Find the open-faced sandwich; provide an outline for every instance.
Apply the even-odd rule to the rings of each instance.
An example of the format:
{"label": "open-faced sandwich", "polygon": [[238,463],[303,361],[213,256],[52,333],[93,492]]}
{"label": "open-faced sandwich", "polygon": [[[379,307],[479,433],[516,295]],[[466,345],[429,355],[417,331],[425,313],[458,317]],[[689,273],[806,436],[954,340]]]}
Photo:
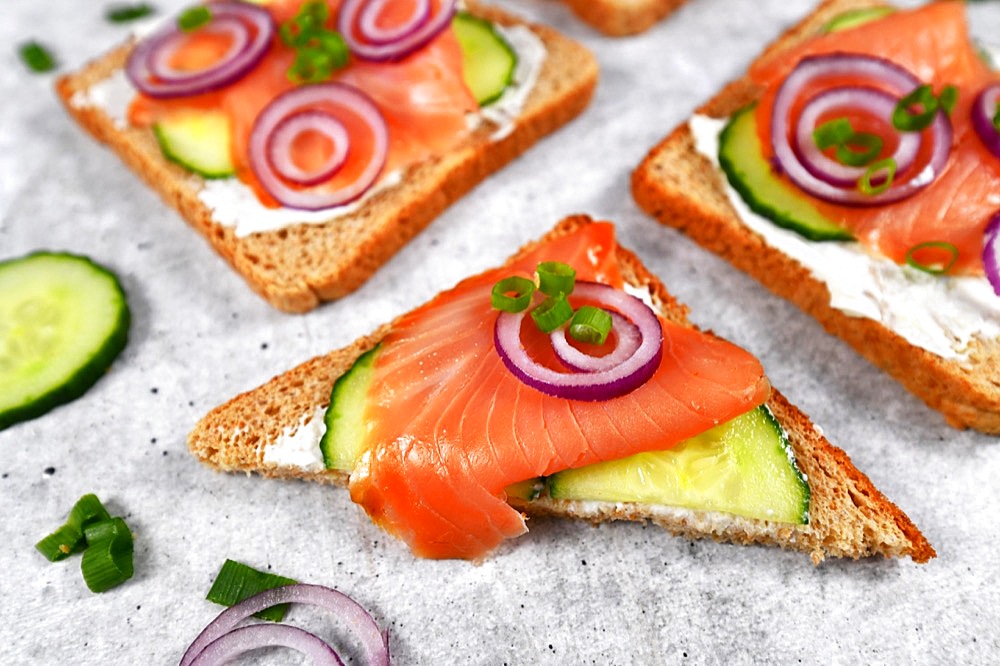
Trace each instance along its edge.
{"label": "open-faced sandwich", "polygon": [[347,347],[313,359],[211,411],[188,436],[190,452],[215,469],[342,484],[377,524],[424,557],[480,559],[504,540],[526,533],[525,516],[546,514],[592,521],[648,520],[686,537],[777,545],[809,553],[816,563],[825,557],[906,556],[923,563],[935,553],[918,529],[799,411],[772,388],[758,360],[739,347],[694,327],[679,304],[630,252],[618,246],[612,224],[573,216],[499,267],[468,279]]}
{"label": "open-faced sandwich", "polygon": [[951,425],[1000,435],[1000,103],[1000,73],[990,68],[989,56],[970,39],[963,2],[943,1],[904,11],[866,0],[828,0],[754,61],[746,76],[728,86],[652,150],[633,175],[633,193],[640,206],[663,223],[681,230],[804,310],[944,416]]}
{"label": "open-faced sandwich", "polygon": [[646,30],[682,5],[687,0],[563,0],[576,15],[605,34],[613,36],[624,36],[636,34]]}
{"label": "open-faced sandwich", "polygon": [[521,22],[497,10],[451,0],[415,0],[391,3],[368,0],[218,0],[195,6],[59,81],[58,90],[70,113],[99,140],[106,143],[192,224],[256,291],[281,310],[302,312],[352,291],[446,207],[491,173],[582,111],[590,99],[597,80],[597,63],[586,49],[549,29]]}

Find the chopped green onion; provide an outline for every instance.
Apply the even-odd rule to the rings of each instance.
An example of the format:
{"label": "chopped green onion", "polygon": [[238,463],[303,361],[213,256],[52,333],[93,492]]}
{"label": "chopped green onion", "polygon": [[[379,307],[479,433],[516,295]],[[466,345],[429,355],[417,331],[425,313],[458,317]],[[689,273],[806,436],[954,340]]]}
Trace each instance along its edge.
{"label": "chopped green onion", "polygon": [[84,528],[84,537],[88,545],[92,544],[127,533],[132,534],[123,519],[119,517],[110,518],[110,519],[90,524]]}
{"label": "chopped green onion", "polygon": [[83,535],[80,530],[68,524],[64,524],[54,532],[44,538],[35,545],[36,549],[51,562],[59,561],[80,550],[84,547]]}
{"label": "chopped green onion", "polygon": [[492,289],[491,303],[493,308],[499,310],[513,313],[520,312],[528,307],[535,289],[534,283],[525,277],[517,276],[511,276],[497,282]]}
{"label": "chopped green onion", "polygon": [[1000,132],[1000,101],[998,101],[996,107],[996,112],[993,117],[992,122],[993,126]]}
{"label": "chopped green onion", "polygon": [[339,33],[326,28],[326,23],[329,17],[329,9],[325,1],[319,0],[303,3],[296,16],[279,26],[279,33],[283,43],[296,50],[296,58],[287,73],[288,79],[297,84],[319,83],[330,79],[335,71],[346,66],[349,59],[349,50],[345,41]]}
{"label": "chopped green onion", "polygon": [[813,132],[813,138],[818,148],[822,150],[841,145],[848,141],[854,134],[853,127],[848,119],[841,117],[826,122],[816,127]]}
{"label": "chopped green onion", "polygon": [[596,344],[600,345],[604,344],[612,327],[612,319],[608,312],[600,308],[592,306],[581,306],[574,315],[570,324],[569,330],[570,336],[581,342]]}
{"label": "chopped green onion", "polygon": [[576,272],[570,265],[560,262],[551,261],[539,263],[536,270],[539,278],[539,289],[543,294],[553,297],[561,293],[567,295],[573,292]]}
{"label": "chopped green onion", "polygon": [[573,310],[568,301],[565,294],[561,293],[555,296],[549,296],[540,304],[531,310],[531,317],[542,332],[550,333],[563,324],[571,319],[573,315]]}
{"label": "chopped green onion", "polygon": [[71,510],[66,524],[70,525],[83,532],[88,525],[99,522],[110,520],[111,516],[95,494],[88,494],[83,496],[79,499]]}
{"label": "chopped green onion", "polygon": [[[893,183],[897,168],[896,160],[891,157],[872,163],[868,168],[858,182],[858,189],[863,193],[869,195],[877,195],[889,189]],[[876,186],[872,184],[872,178],[884,173],[884,182]]]}
{"label": "chopped green onion", "polygon": [[[954,244],[944,241],[928,241],[913,247],[906,253],[906,264],[921,271],[937,275],[947,273],[959,258],[959,250]],[[937,262],[924,262],[917,259],[917,254],[929,251],[941,250],[948,255],[946,260]]]}
{"label": "chopped green onion", "polygon": [[81,570],[86,584],[91,591],[97,593],[104,592],[128,580],[134,574],[133,561],[133,539],[130,531],[125,526],[124,530],[115,529],[113,535],[93,543],[88,543],[81,562]]}
{"label": "chopped green onion", "polygon": [[155,9],[151,5],[144,3],[132,5],[116,5],[106,8],[105,17],[109,22],[118,23],[123,23],[139,19],[155,13]]}
{"label": "chopped green onion", "polygon": [[939,96],[940,107],[949,115],[951,115],[954,109],[958,99],[958,87],[951,85],[947,85],[942,91]]}
{"label": "chopped green onion", "polygon": [[813,132],[813,138],[819,150],[825,150],[831,147],[836,147],[836,158],[841,164],[858,167],[868,164],[878,157],[883,147],[883,140],[878,135],[862,132],[855,132],[849,120],[845,118],[838,118],[819,125]]}
{"label": "chopped green onion", "polygon": [[[930,85],[922,85],[899,100],[892,114],[892,123],[895,128],[901,131],[920,131],[928,127],[933,121],[934,117],[940,109],[940,102],[934,95]],[[915,106],[921,110],[914,110]]]}
{"label": "chopped green onion", "polygon": [[209,23],[212,19],[212,14],[210,9],[206,6],[195,6],[187,9],[179,15],[177,22],[178,27],[185,32],[191,32]]}
{"label": "chopped green onion", "polygon": [[[232,606],[253,595],[272,588],[295,584],[295,580],[278,575],[260,571],[239,562],[227,559],[219,572],[206,598],[215,603],[226,606]],[[281,622],[290,604],[281,604],[262,610],[254,615],[259,618],[276,622]]]}
{"label": "chopped green onion", "polygon": [[46,48],[36,41],[31,41],[21,45],[19,49],[20,56],[27,66],[33,71],[37,73],[43,73],[53,70],[56,66],[56,62],[54,56]]}

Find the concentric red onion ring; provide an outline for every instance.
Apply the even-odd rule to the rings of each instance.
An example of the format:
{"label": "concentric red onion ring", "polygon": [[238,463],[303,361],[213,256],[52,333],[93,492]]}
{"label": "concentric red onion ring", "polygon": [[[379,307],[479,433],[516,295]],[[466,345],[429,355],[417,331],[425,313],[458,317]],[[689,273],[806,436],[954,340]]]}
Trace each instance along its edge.
{"label": "concentric red onion ring", "polygon": [[311,633],[293,626],[280,624],[255,624],[233,630],[207,645],[191,662],[191,666],[219,666],[247,652],[264,647],[288,647],[303,653],[317,666],[344,666],[337,652],[324,641]]}
{"label": "concentric red onion ring", "polygon": [[544,393],[565,399],[587,401],[599,401],[608,400],[628,393],[642,385],[655,373],[662,357],[663,338],[661,324],[653,311],[639,299],[608,286],[577,281],[575,292],[585,285],[593,285],[594,291],[589,295],[601,304],[620,313],[638,328],[642,340],[633,354],[616,366],[602,371],[570,373],[561,373],[541,365],[529,356],[520,341],[521,324],[528,310],[517,313],[501,312],[497,317],[494,333],[494,344],[505,366],[524,383]]}
{"label": "concentric red onion ring", "polygon": [[[346,204],[362,196],[377,179],[385,163],[389,145],[388,127],[376,104],[361,91],[346,84],[332,82],[298,87],[284,93],[273,100],[258,116],[251,131],[249,146],[250,166],[265,189],[285,207],[307,210],[318,210]],[[331,108],[336,108],[337,112],[351,114],[362,121],[372,133],[374,144],[372,155],[357,179],[337,189],[325,189],[326,182],[303,188],[296,187],[294,183],[286,181],[272,166],[269,154],[273,134],[287,119],[303,112],[315,109],[332,114]]]}
{"label": "concentric red onion ring", "polygon": [[[331,114],[316,110],[305,110],[287,116],[277,125],[267,141],[267,156],[270,165],[279,176],[298,185],[314,185],[327,180],[337,173],[347,160],[350,139],[346,128],[343,123]],[[309,171],[302,168],[291,158],[292,146],[297,138],[305,132],[317,132],[329,139],[335,148],[323,164]]]}
{"label": "concentric red onion ring", "polygon": [[[825,182],[838,187],[854,187],[866,171],[866,167],[854,167],[842,164],[826,155],[816,144],[813,133],[824,114],[832,110],[845,107],[862,108],[889,125],[898,99],[878,89],[851,86],[828,90],[814,96],[803,108],[795,129],[795,149],[804,167],[814,176]],[[891,155],[897,166],[897,177],[913,164],[920,147],[920,134],[913,132],[900,133],[896,151]]]}
{"label": "concentric red onion ring", "polygon": [[449,26],[457,10],[457,0],[440,0],[436,10],[431,6],[427,15],[421,21],[419,12],[415,12],[406,26],[393,30],[401,35],[397,40],[381,43],[377,40],[383,39],[383,34],[376,34],[374,40],[366,33],[364,23],[361,19],[363,13],[373,13],[377,17],[377,9],[369,9],[369,4],[374,3],[382,4],[381,0],[345,0],[338,16],[338,30],[344,38],[352,54],[363,59],[373,61],[389,61],[400,60],[423,46]]}
{"label": "concentric red onion ring", "polygon": [[175,69],[168,64],[171,58],[188,37],[173,21],[138,44],[129,56],[125,69],[126,74],[132,84],[143,93],[153,98],[168,98],[192,95],[211,91],[225,86],[241,78],[260,61],[267,51],[275,32],[275,24],[268,10],[243,2],[215,2],[210,5],[213,20],[199,30],[209,30],[231,35],[235,43],[225,56],[208,68],[188,73]]}
{"label": "concentric red onion ring", "polygon": [[318,585],[296,584],[270,589],[250,597],[219,614],[190,645],[180,661],[180,666],[189,666],[207,648],[218,639],[234,630],[240,622],[263,609],[282,603],[300,603],[318,606],[330,611],[345,621],[361,642],[367,663],[376,666],[389,666],[389,652],[387,635],[380,632],[374,620],[368,612],[351,598],[335,590]]}
{"label": "concentric red onion ring", "polygon": [[359,12],[358,29],[368,42],[379,45],[392,43],[410,35],[429,19],[431,8],[431,0],[415,0],[413,14],[402,24],[394,28],[384,28],[378,25],[378,19],[383,9],[390,3],[399,0],[369,0]]}
{"label": "concentric red onion ring", "polygon": [[985,273],[996,294],[1000,297],[1000,212],[997,212],[990,220],[985,231],[984,240],[984,247],[982,257]]}
{"label": "concentric red onion ring", "polygon": [[585,353],[572,346],[567,337],[569,327],[564,325],[550,334],[553,348],[560,361],[568,368],[577,372],[594,372],[608,370],[622,363],[635,353],[641,343],[642,339],[638,327],[616,312],[610,312],[612,323],[612,329],[616,337],[616,345],[614,350],[603,356],[592,356]]}
{"label": "concentric red onion ring", "polygon": [[977,96],[972,106],[971,112],[973,125],[980,139],[990,152],[1000,158],[1000,133],[992,121],[998,109],[997,105],[1000,100],[1000,81],[986,86]]}
{"label": "concentric red onion ring", "polygon": [[888,92],[901,98],[920,85],[920,81],[905,69],[884,59],[858,54],[835,53],[828,55],[809,56],[802,59],[781,85],[775,98],[771,121],[772,146],[777,160],[783,170],[797,186],[816,197],[838,204],[864,206],[885,204],[911,196],[931,183],[944,168],[951,149],[953,127],[944,111],[937,114],[929,129],[933,142],[932,152],[927,165],[908,179],[876,194],[866,194],[855,188],[839,188],[813,175],[801,162],[789,138],[790,111],[795,101],[806,88],[818,80],[833,76],[861,77],[873,81]]}

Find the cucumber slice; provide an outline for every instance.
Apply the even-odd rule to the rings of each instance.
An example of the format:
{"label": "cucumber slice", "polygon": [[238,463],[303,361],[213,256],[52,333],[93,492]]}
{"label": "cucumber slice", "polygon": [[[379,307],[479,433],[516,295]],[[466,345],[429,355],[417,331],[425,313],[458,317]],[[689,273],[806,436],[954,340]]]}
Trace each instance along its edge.
{"label": "cucumber slice", "polygon": [[809,487],[794,461],[786,435],[766,406],[761,406],[667,451],[643,453],[622,459],[557,473],[547,479],[549,494],[555,499],[650,503],[721,512],[785,523],[804,524],[808,523]]}
{"label": "cucumber slice", "polygon": [[121,285],[111,272],[86,258],[70,254],[39,252],[20,258],[0,262],[0,430],[17,422],[37,417],[57,406],[79,397],[102,376],[126,344],[130,314]]}
{"label": "cucumber slice", "polygon": [[755,105],[750,105],[734,114],[720,135],[719,162],[731,185],[753,211],[769,219],[779,226],[790,229],[811,240],[817,241],[834,240],[855,240],[851,233],[820,213],[809,198],[775,176],[769,163],[763,156],[763,152],[757,129]]}
{"label": "cucumber slice", "polygon": [[864,7],[846,11],[836,16],[825,25],[822,30],[825,33],[829,33],[853,28],[869,22],[883,17],[896,11],[893,7],[885,6],[877,7]]}
{"label": "cucumber slice", "polygon": [[320,443],[326,468],[350,473],[365,441],[364,410],[368,389],[372,379],[374,361],[377,354],[378,345],[359,357],[351,368],[335,381],[331,394],[330,404],[325,415],[325,423],[326,429]]}
{"label": "cucumber slice", "polygon": [[463,78],[481,107],[497,100],[512,81],[517,61],[516,53],[490,22],[460,11],[453,20],[452,24],[463,55]]}
{"label": "cucumber slice", "polygon": [[232,162],[231,151],[230,124],[227,116],[222,112],[210,111],[184,110],[171,115],[153,125],[153,131],[166,158],[195,173],[209,179],[230,177],[235,174],[235,168]]}

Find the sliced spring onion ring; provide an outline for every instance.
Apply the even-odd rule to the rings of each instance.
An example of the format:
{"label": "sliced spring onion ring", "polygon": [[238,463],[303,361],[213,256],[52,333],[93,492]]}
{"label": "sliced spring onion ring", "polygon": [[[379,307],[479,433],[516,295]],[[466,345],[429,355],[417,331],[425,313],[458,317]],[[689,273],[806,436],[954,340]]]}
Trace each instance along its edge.
{"label": "sliced spring onion ring", "polygon": [[[944,241],[928,241],[917,245],[909,249],[905,258],[907,265],[928,273],[937,275],[947,273],[956,262],[959,256],[959,250],[954,244]],[[917,253],[929,250],[935,251],[940,250],[948,255],[948,260],[941,262],[929,263],[923,262],[917,259]]]}
{"label": "sliced spring onion ring", "polygon": [[[317,110],[303,110],[285,117],[275,128],[268,140],[266,150],[269,163],[278,176],[298,185],[314,185],[333,177],[347,161],[348,149],[350,141],[347,129],[341,121],[329,113]],[[333,145],[333,149],[322,163],[306,168],[296,163],[292,158],[292,147],[296,140],[307,134],[320,134]]]}
{"label": "sliced spring onion ring", "polygon": [[232,40],[232,44],[225,56],[204,69],[193,71],[178,70],[171,65],[172,58],[190,37],[172,22],[139,43],[129,56],[125,70],[130,82],[143,93],[155,98],[168,98],[193,95],[221,88],[241,78],[257,64],[267,51],[275,31],[273,19],[266,9],[245,2],[224,1],[211,3],[212,20],[199,30],[216,32]]}
{"label": "sliced spring onion ring", "polygon": [[[301,603],[319,606],[341,617],[361,642],[366,664],[374,666],[389,666],[389,651],[387,634],[380,633],[374,619],[362,606],[346,595],[335,590],[317,585],[297,584],[270,589],[251,597],[219,614],[190,645],[180,661],[180,666],[189,666],[215,641],[232,632],[240,622],[259,611],[282,603]],[[262,625],[255,625],[247,628],[255,628]]]}
{"label": "sliced spring onion ring", "polygon": [[532,296],[535,290],[535,284],[530,280],[521,276],[512,276],[499,281],[494,285],[491,296],[491,304],[493,308],[507,312],[519,312],[525,310],[530,304]]}
{"label": "sliced spring onion ring", "polygon": [[[338,18],[338,31],[342,34],[354,56],[371,61],[394,61],[404,58],[426,44],[449,26],[457,10],[457,0],[431,0],[428,12],[421,13],[418,6],[402,24],[394,28],[379,29],[374,35],[367,33],[365,28],[377,24],[382,9],[394,3],[377,0],[344,0]],[[398,38],[385,42],[386,35],[392,33],[399,34]],[[423,0],[412,0],[419,3]]]}
{"label": "sliced spring onion ring", "polygon": [[972,106],[971,112],[973,125],[981,141],[993,155],[1000,157],[1000,116],[1000,81],[986,86],[977,96]]}
{"label": "sliced spring onion ring", "polygon": [[206,6],[202,5],[188,8],[180,14],[177,20],[177,26],[181,31],[188,32],[195,30],[209,23],[212,19],[212,11]]}
{"label": "sliced spring onion ring", "polygon": [[99,541],[88,543],[81,562],[81,570],[85,583],[92,592],[101,593],[119,585],[132,577],[134,572],[133,563],[133,537],[126,526],[123,530],[116,527],[111,530],[110,536]]}
{"label": "sliced spring onion ring", "polygon": [[567,368],[579,372],[595,372],[608,370],[622,363],[634,354],[642,341],[642,337],[637,327],[617,312],[607,312],[612,321],[612,330],[615,335],[616,348],[603,356],[592,356],[575,348],[566,337],[567,328],[560,328],[550,334],[552,345],[557,357]]}
{"label": "sliced spring onion ring", "polygon": [[560,262],[548,261],[539,263],[536,270],[539,282],[539,291],[548,296],[555,296],[561,293],[567,295],[571,294],[574,288],[576,272],[570,265]]}
{"label": "sliced spring onion ring", "polygon": [[573,315],[573,310],[564,293],[559,293],[554,296],[549,296],[540,304],[531,309],[530,315],[537,326],[543,333],[550,333],[570,320]]}
{"label": "sliced spring onion ring", "polygon": [[659,366],[663,351],[663,335],[659,320],[653,311],[639,299],[606,285],[577,282],[577,294],[583,296],[582,288],[586,285],[593,285],[585,296],[612,311],[616,311],[638,328],[641,342],[632,354],[613,367],[595,372],[561,373],[544,366],[530,357],[521,342],[521,326],[525,313],[500,313],[496,321],[494,333],[494,344],[505,366],[524,383],[544,393],[569,400],[596,401],[608,400],[628,393],[645,383],[655,372]]}
{"label": "sliced spring onion ring", "polygon": [[602,309],[591,306],[581,306],[574,314],[568,328],[570,336],[578,341],[586,343],[600,345],[604,344],[612,328],[613,323],[611,314]]}
{"label": "sliced spring onion ring", "polygon": [[[893,112],[892,119],[892,125],[897,129],[904,132],[914,132],[923,130],[929,126],[941,107],[939,100],[934,94],[931,86],[925,84],[918,87],[900,99]],[[915,112],[914,107],[918,107],[920,109]]]}
{"label": "sliced spring onion ring", "polygon": [[[850,187],[836,186],[836,174],[829,175],[823,169],[820,177],[811,172],[801,159],[801,149],[815,142],[801,140],[802,135],[810,139],[814,127],[800,129],[801,119],[791,118],[792,110],[801,95],[843,77],[868,79],[891,96],[902,97],[921,85],[920,81],[908,71],[887,60],[859,54],[836,53],[827,55],[807,56],[800,61],[780,86],[775,99],[771,119],[772,147],[777,161],[784,172],[796,185],[811,195],[830,202],[848,205],[881,205],[911,196],[933,182],[943,170],[951,149],[952,129],[948,116],[939,110],[927,131],[919,136],[932,142],[929,160],[918,170],[910,169],[906,178],[896,178],[888,188],[872,193],[863,192],[855,184]],[[794,146],[792,136],[798,137]],[[839,88],[827,86],[831,91]],[[860,105],[866,108],[867,100]]]}
{"label": "sliced spring onion ring", "polygon": [[84,545],[83,533],[76,527],[69,524],[64,524],[55,531],[42,539],[35,546],[38,551],[51,562],[59,561],[82,549]]}
{"label": "sliced spring onion ring", "polygon": [[867,164],[874,160],[881,152],[884,142],[878,135],[861,132],[855,132],[849,120],[845,118],[839,118],[818,126],[813,132],[813,138],[819,150],[825,150],[832,147],[836,148],[836,158],[839,163],[846,166],[859,167]]}
{"label": "sliced spring onion ring", "polygon": [[985,273],[996,294],[1000,297],[1000,211],[991,218],[986,228],[984,236],[984,245],[982,257]]}
{"label": "sliced spring onion ring", "polygon": [[[226,559],[205,599],[217,604],[229,607],[265,590],[298,583],[293,579],[267,572],[260,571],[237,561]],[[282,621],[288,609],[288,603],[265,609],[253,615],[258,618],[277,622]]]}
{"label": "sliced spring onion ring", "polygon": [[343,662],[337,652],[328,644],[314,634],[294,626],[279,624],[256,624],[235,629],[213,641],[191,661],[191,666],[216,666],[228,663],[234,658],[253,650],[265,647],[287,647],[302,653],[311,659],[311,663],[317,666],[343,666]]}
{"label": "sliced spring onion ring", "polygon": [[[858,190],[866,195],[872,196],[876,196],[888,190],[892,185],[895,179],[897,172],[897,166],[895,160],[891,158],[887,158],[870,164],[858,182]],[[878,184],[873,183],[877,180]]]}
{"label": "sliced spring onion ring", "polygon": [[[386,122],[374,102],[360,90],[342,83],[330,82],[296,88],[277,97],[259,114],[251,131],[249,146],[250,165],[260,182],[269,193],[285,207],[308,210],[317,210],[346,204],[363,195],[377,179],[382,170],[388,153],[389,137]],[[359,131],[368,132],[372,148],[370,154],[352,153],[351,146],[347,146],[347,163],[337,169],[334,179],[308,186],[283,178],[272,164],[271,148],[280,147],[291,149],[291,143],[279,143],[272,138],[287,120],[303,112],[317,110],[333,116],[353,132]]]}

